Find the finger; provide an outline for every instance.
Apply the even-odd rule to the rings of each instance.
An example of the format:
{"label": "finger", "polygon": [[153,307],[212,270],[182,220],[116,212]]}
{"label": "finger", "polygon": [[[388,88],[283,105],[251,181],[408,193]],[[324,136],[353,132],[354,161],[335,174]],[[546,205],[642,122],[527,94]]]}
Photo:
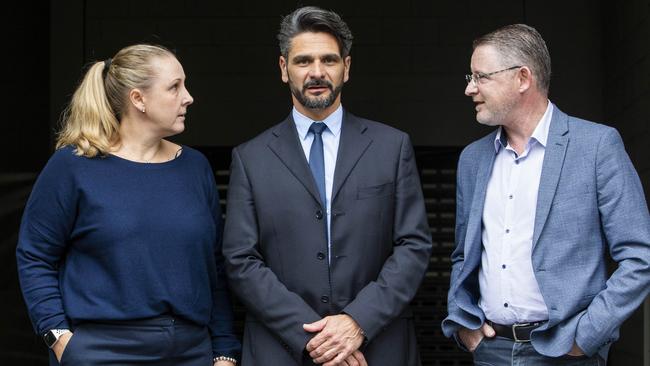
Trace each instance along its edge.
{"label": "finger", "polygon": [[321,347],[310,353],[310,357],[316,362],[314,363],[322,363],[327,362],[334,358],[338,353],[339,352],[335,349],[331,347]]}
{"label": "finger", "polygon": [[327,332],[320,332],[309,341],[305,348],[310,353],[315,350],[322,346],[325,342],[329,340],[330,336],[331,335]]}
{"label": "finger", "polygon": [[343,357],[339,357],[341,354],[337,350],[333,349],[329,349],[323,353],[320,357],[313,359],[314,363],[318,364],[322,364],[330,366],[331,365],[338,365],[342,360],[346,358],[344,354]]}
{"label": "finger", "polygon": [[308,324],[303,324],[303,328],[305,331],[313,333],[314,332],[320,332],[326,325],[328,321],[327,317],[312,323]]}
{"label": "finger", "polygon": [[351,356],[352,357],[355,359],[359,366],[367,366],[367,363],[364,356],[362,352],[358,350],[357,350],[353,352]]}
{"label": "finger", "polygon": [[489,324],[485,323],[484,323],[481,328],[483,335],[490,338],[495,336],[495,334],[496,334],[494,330]]}
{"label": "finger", "polygon": [[350,366],[359,366],[359,364],[357,360],[352,356],[351,356],[346,359],[345,359],[343,364]]}
{"label": "finger", "polygon": [[333,343],[331,338],[324,338],[320,339],[312,339],[311,344],[313,341],[313,346],[309,352],[311,358],[317,358],[321,356],[331,349],[335,347],[335,344]]}
{"label": "finger", "polygon": [[365,358],[363,354],[360,350],[356,350],[350,355],[353,357],[360,363],[363,362],[365,362]]}
{"label": "finger", "polygon": [[330,361],[323,364],[323,366],[335,366],[340,365],[343,360],[346,360],[350,358],[350,354],[353,353],[348,350],[343,350],[343,351],[339,353]]}

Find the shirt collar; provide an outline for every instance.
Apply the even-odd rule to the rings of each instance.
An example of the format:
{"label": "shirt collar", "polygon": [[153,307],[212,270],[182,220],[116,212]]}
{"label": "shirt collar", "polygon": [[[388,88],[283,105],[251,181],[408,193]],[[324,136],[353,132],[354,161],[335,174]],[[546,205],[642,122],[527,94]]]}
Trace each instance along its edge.
{"label": "shirt collar", "polygon": [[[548,103],[547,108],[544,114],[541,118],[531,136],[529,143],[534,139],[536,141],[544,147],[546,147],[550,125],[552,117],[553,109],[553,105],[549,100]],[[497,131],[494,142],[496,152],[498,153],[502,147],[504,148],[508,146],[507,135],[503,132],[503,128],[504,127],[500,126]]]}
{"label": "shirt collar", "polygon": [[[343,113],[342,105],[339,105],[339,107],[322,121],[320,121],[327,125],[328,129],[334,136],[338,136],[341,130]],[[311,124],[315,121],[307,117],[302,114],[294,107],[292,111],[292,114],[300,139],[303,140],[307,137]]]}

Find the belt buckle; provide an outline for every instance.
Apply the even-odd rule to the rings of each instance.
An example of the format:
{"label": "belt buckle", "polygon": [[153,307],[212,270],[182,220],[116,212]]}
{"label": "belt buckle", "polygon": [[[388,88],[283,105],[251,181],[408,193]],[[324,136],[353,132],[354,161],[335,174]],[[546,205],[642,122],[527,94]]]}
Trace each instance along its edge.
{"label": "belt buckle", "polygon": [[513,338],[516,343],[526,343],[530,342],[530,339],[526,340],[519,339],[517,336],[516,329],[519,327],[523,327],[528,326],[531,324],[529,323],[520,323],[522,324],[513,323],[511,327],[513,335]]}

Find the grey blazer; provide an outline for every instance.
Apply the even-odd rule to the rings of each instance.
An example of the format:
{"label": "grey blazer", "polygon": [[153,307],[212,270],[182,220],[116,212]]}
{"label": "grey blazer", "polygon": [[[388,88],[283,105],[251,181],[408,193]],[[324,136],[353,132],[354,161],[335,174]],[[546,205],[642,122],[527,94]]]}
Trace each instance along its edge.
{"label": "grey blazer", "polygon": [[230,285],[247,308],[242,359],[243,365],[314,365],[303,350],[313,335],[304,331],[302,325],[332,314],[346,313],[353,317],[366,333],[369,342],[362,350],[370,365],[420,365],[409,303],[415,294],[429,263],[431,242],[422,193],[411,144],[406,134],[383,124],[359,118],[345,111],[343,120],[332,193],[331,245],[332,249],[330,266],[324,227],[325,214],[291,116],[279,124],[233,150],[223,248]]}
{"label": "grey blazer", "polygon": [[[549,322],[531,335],[533,347],[542,354],[556,358],[569,352],[574,341],[589,356],[599,353],[606,359],[610,343],[617,339],[619,326],[641,304],[650,289],[650,218],[639,178],[625,151],[622,140],[615,129],[568,116],[555,107],[553,112],[540,181],[533,238],[532,264],[535,275],[549,312]],[[484,321],[484,315],[477,305],[480,296],[477,275],[482,251],[481,226],[486,189],[495,156],[495,132],[469,145],[462,153],[458,164],[457,199],[456,247],[452,255],[452,272],[448,303],[448,316],[442,322],[443,331],[449,338],[462,326],[476,330]],[[605,259],[608,254],[618,263],[618,269],[609,277]]]}

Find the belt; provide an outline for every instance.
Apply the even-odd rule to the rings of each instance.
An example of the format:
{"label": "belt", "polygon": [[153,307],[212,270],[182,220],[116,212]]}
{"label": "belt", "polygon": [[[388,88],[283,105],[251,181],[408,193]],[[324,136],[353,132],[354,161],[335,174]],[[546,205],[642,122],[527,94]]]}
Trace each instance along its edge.
{"label": "belt", "polygon": [[532,331],[537,328],[546,323],[546,321],[542,321],[525,323],[517,323],[510,325],[503,325],[495,323],[488,321],[488,323],[495,331],[496,335],[502,337],[510,339],[516,342],[530,342],[530,335]]}

